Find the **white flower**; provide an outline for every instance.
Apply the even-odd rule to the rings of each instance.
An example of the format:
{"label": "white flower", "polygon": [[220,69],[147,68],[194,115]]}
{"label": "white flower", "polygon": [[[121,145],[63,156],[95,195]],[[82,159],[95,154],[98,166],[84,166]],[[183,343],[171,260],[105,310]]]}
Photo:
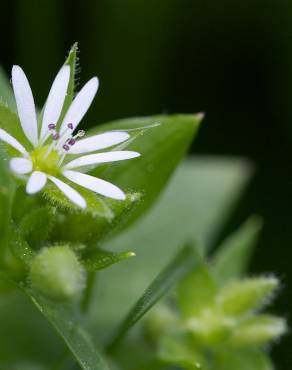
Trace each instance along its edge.
{"label": "white flower", "polygon": [[[84,135],[84,131],[80,130],[74,135],[74,131],[92,103],[98,88],[98,79],[95,77],[88,81],[75,98],[69,107],[61,124],[57,126],[62,110],[67,92],[70,76],[70,66],[63,66],[55,78],[44,108],[41,127],[38,127],[37,117],[31,88],[23,71],[19,66],[14,66],[12,70],[12,83],[16,101],[18,113],[23,132],[32,145],[32,149],[28,149],[6,131],[0,128],[0,139],[10,145],[19,152],[19,156],[11,159],[10,168],[15,174],[27,177],[26,192],[33,195],[43,189],[48,180],[55,184],[73,203],[82,208],[86,208],[86,202],[79,192],[63,180],[74,183],[101,195],[115,199],[122,200],[126,198],[124,192],[116,186],[104,180],[89,175],[76,170],[103,163],[123,160],[138,157],[139,153],[131,151],[112,151],[101,153],[93,153],[102,149],[107,148],[126,141],[129,137],[128,132],[116,131],[103,133],[79,140]],[[75,159],[69,159],[73,153]],[[82,155],[86,153],[92,154]]]}

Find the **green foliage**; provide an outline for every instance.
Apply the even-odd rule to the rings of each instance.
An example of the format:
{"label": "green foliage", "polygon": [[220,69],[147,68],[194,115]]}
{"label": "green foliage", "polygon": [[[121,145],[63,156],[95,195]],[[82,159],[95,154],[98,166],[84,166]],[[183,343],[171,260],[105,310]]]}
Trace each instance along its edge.
{"label": "green foliage", "polygon": [[246,271],[261,230],[262,224],[261,220],[256,217],[252,217],[238,230],[227,238],[217,249],[212,261],[213,267],[213,271],[220,283],[223,284],[232,279],[241,277]]}
{"label": "green foliage", "polygon": [[83,262],[88,272],[93,272],[95,271],[104,269],[110,266],[119,262],[135,256],[135,252],[126,252],[116,253],[102,250],[98,249],[94,249],[94,250],[89,252]]}
{"label": "green foliage", "polygon": [[9,108],[13,111],[16,111],[16,105],[11,85],[10,84],[9,79],[6,74],[3,68],[0,65],[0,99],[2,102],[7,104]]}
{"label": "green foliage", "polygon": [[126,317],[121,323],[108,347],[110,350],[114,348],[125,335],[131,327],[145,315],[169,290],[172,287],[190,271],[196,260],[193,248],[188,245],[182,248],[168,265],[161,272],[150,285],[132,308]]}
{"label": "green foliage", "polygon": [[[19,119],[16,113],[12,112],[4,103],[0,101],[0,127],[11,135],[19,141],[24,147],[28,149],[28,150],[32,148],[31,144],[26,137],[22,131]],[[19,156],[19,152],[15,149],[1,141],[0,140],[0,145],[5,148],[9,155],[14,156]]]}
{"label": "green foliage", "polygon": [[[126,189],[131,188],[145,195],[142,202],[138,206],[128,222],[133,221],[149,208],[165,185],[173,172],[186,153],[198,129],[203,115],[174,115],[172,116],[158,116],[139,118],[126,119],[106,124],[99,127],[98,132],[112,130],[128,130],[151,127],[157,123],[160,124],[147,131],[142,135],[136,136],[135,140],[131,141],[128,147],[129,150],[136,150],[141,153],[141,157],[133,162],[130,161],[122,163],[117,166],[110,166],[103,172],[103,176],[111,182],[118,184],[121,188]],[[99,175],[99,167],[89,173]]]}
{"label": "green foliage", "polygon": [[[56,343],[51,358],[42,355],[34,362],[33,354],[15,359],[1,360],[1,345],[9,355],[12,346],[3,339],[1,320],[0,347],[0,367],[22,370],[35,367],[44,370],[60,369],[71,370],[77,364],[84,370],[130,369],[161,370],[169,365],[188,369],[223,370],[245,369],[268,370],[269,362],[260,347],[286,332],[286,322],[280,318],[256,313],[271,296],[278,283],[277,278],[260,278],[237,280],[245,271],[259,227],[258,221],[252,221],[224,243],[210,264],[202,256],[204,250],[211,244],[249,175],[249,167],[243,162],[216,161],[212,159],[190,160],[181,165],[174,182],[149,214],[142,218],[155,202],[184,157],[199,127],[203,115],[164,115],[127,119],[112,122],[93,128],[92,133],[123,129],[131,134],[129,140],[112,148],[114,150],[127,148],[141,153],[141,158],[112,165],[111,163],[87,169],[88,173],[116,184],[127,193],[126,201],[111,200],[76,186],[88,204],[85,210],[77,209],[53,184],[47,184],[40,195],[27,196],[20,179],[15,181],[7,165],[10,156],[18,154],[15,150],[2,145],[6,151],[0,151],[0,265],[1,291],[12,285],[26,295],[44,318],[33,327],[39,327],[41,342],[34,338],[34,351],[38,352],[44,341]],[[0,74],[0,96],[10,102],[11,108],[0,102],[0,127],[15,136],[29,151],[31,147],[23,134],[14,108],[10,87]],[[71,72],[69,85],[59,125],[74,97],[77,66],[77,44],[74,44],[65,63],[70,66]],[[146,337],[138,324],[147,313],[148,317]],[[163,310],[155,306],[167,293],[171,293]],[[98,290],[94,290],[94,275],[98,270],[104,270],[99,275]],[[197,240],[204,246],[198,250],[185,240]],[[48,321],[58,336],[57,342],[49,328]],[[20,329],[29,332],[31,328],[17,323]],[[137,254],[136,258],[121,264],[117,263]],[[113,331],[110,341],[102,336]],[[133,334],[135,345],[127,347]],[[20,349],[26,343],[21,339],[17,345]],[[185,245],[173,257],[178,245]],[[99,337],[92,341],[90,331]],[[105,362],[103,350],[106,346],[107,357]],[[121,252],[120,247],[135,252]],[[100,351],[95,342],[103,343]],[[86,326],[80,324],[87,319]],[[140,223],[133,225],[140,218]]]}
{"label": "green foliage", "polygon": [[165,334],[159,344],[158,355],[162,362],[164,362],[170,365],[176,365],[188,370],[197,370],[206,368],[205,367],[203,355],[194,349],[193,341],[191,335],[185,332],[177,330],[169,330],[169,332]]}
{"label": "green foliage", "polygon": [[[190,370],[201,368],[206,370],[229,369],[255,370],[272,368],[268,357],[261,347],[282,336],[288,330],[285,319],[270,315],[259,313],[267,302],[270,302],[279,285],[278,279],[273,277],[246,278],[234,281],[235,277],[241,276],[246,267],[247,254],[254,237],[256,228],[242,227],[219,251],[219,258],[212,259],[213,264],[209,265],[202,257],[192,270],[178,285],[176,300],[177,306],[168,306],[166,325],[157,313],[149,317],[145,332],[150,332],[152,341],[156,343],[157,355],[162,362],[178,366]],[[235,256],[235,268],[229,268],[229,264],[233,261],[231,255]],[[224,264],[228,272],[224,273]]]}
{"label": "green foliage", "polygon": [[194,316],[200,312],[206,305],[210,305],[214,304],[215,297],[217,292],[217,287],[216,282],[213,277],[205,261],[201,260],[198,264],[197,268],[191,273],[187,276],[178,284],[177,295],[178,305],[182,315],[186,319]]}
{"label": "green foliage", "polygon": [[24,215],[19,224],[19,233],[22,238],[26,240],[31,247],[36,249],[41,247],[43,243],[47,240],[53,228],[55,220],[56,214],[55,209],[47,207],[42,207],[38,208],[34,208],[30,211]]}
{"label": "green foliage", "polygon": [[273,370],[273,367],[267,355],[261,351],[252,349],[253,350],[249,350],[229,351],[230,350],[221,351],[217,354],[216,361],[216,367],[214,367],[214,370],[249,370]]}
{"label": "green foliage", "polygon": [[78,315],[74,306],[66,304],[62,304],[48,300],[35,294],[35,293],[26,289],[26,293],[40,312],[44,315],[54,328],[58,334],[62,338],[80,366],[84,370],[110,370],[100,353],[96,348],[86,330],[80,324],[81,319]]}

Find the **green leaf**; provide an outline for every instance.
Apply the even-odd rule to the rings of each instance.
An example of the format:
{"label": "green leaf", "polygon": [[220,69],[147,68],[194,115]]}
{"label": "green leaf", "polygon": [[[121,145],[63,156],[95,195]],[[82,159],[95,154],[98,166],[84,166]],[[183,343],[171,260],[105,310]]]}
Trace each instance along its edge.
{"label": "green leaf", "polygon": [[8,77],[6,73],[2,67],[0,65],[0,98],[2,102],[7,104],[9,108],[13,111],[16,111],[16,104],[12,88]]}
{"label": "green leaf", "polygon": [[192,318],[192,317],[197,315],[202,310],[206,307],[211,306],[214,304],[215,297],[217,293],[217,287],[216,283],[206,262],[200,257],[199,263],[194,270],[183,279],[179,284],[177,288],[177,293],[178,305],[183,317],[186,319]]}
{"label": "green leaf", "polygon": [[256,217],[252,217],[238,230],[230,236],[220,245],[213,258],[212,266],[212,270],[218,280],[222,284],[224,284],[230,280],[242,277],[246,271],[262,227],[262,221]]}
{"label": "green leaf", "polygon": [[15,183],[8,168],[7,162],[7,158],[4,152],[0,149],[0,198],[0,244],[5,242],[7,237],[7,233],[9,226],[11,214],[11,210],[15,188]]}
{"label": "green leaf", "polygon": [[215,360],[214,370],[273,370],[273,367],[267,355],[259,350],[251,350],[233,351],[229,350],[219,353],[216,362]]}
{"label": "green leaf", "polygon": [[87,270],[89,272],[93,272],[99,270],[104,269],[112,265],[127,259],[135,256],[135,252],[124,252],[118,253],[110,252],[98,249],[88,254],[84,260],[83,258],[83,264]]}
{"label": "green leaf", "polygon": [[3,150],[0,147],[0,214],[0,266],[5,269],[8,267],[19,267],[15,265],[15,260],[9,248],[9,244],[11,239],[11,219],[13,200],[15,192],[16,186],[14,179],[13,179],[9,170],[8,165],[7,157]]}
{"label": "green leaf", "polygon": [[[145,194],[144,200],[132,214],[129,223],[133,221],[149,208],[163,188],[179,163],[185,155],[198,129],[202,115],[174,115],[172,116],[155,116],[151,117],[127,119],[106,124],[98,128],[98,131],[121,130],[129,130],[144,127],[151,126],[158,123],[159,125],[151,129],[131,142],[127,149],[135,150],[141,153],[141,157],[131,161],[125,161],[121,163],[110,166],[102,173],[103,178],[118,185],[123,189],[131,189]],[[100,169],[98,168],[89,173],[99,175]]]}
{"label": "green leaf", "polygon": [[127,333],[129,329],[137,323],[171,288],[187,274],[194,265],[195,261],[194,250],[190,245],[185,245],[177,254],[153,281],[133,307],[125,318],[121,323],[113,337],[108,347],[109,350],[114,349]]}
{"label": "green leaf", "polygon": [[85,329],[80,325],[80,318],[71,305],[62,304],[50,301],[37,295],[30,290],[25,289],[26,293],[40,312],[44,315],[64,341],[82,369],[85,370],[108,370],[109,368],[103,358],[103,357],[95,347],[90,337]]}
{"label": "green leaf", "polygon": [[61,339],[55,333],[48,322],[31,303],[25,294],[18,289],[6,294],[0,294],[0,367],[1,369],[28,370],[42,369],[43,370],[51,370],[56,360],[64,349],[64,345]]}
{"label": "green leaf", "polygon": [[91,326],[93,334],[99,333],[99,340],[102,336],[103,341],[107,341],[109,333],[119,324],[150,283],[161,270],[162,266],[170,261],[172,255],[176,254],[177,246],[182,244],[186,240],[198,240],[198,245],[202,245],[206,250],[216,239],[221,229],[239,197],[250,175],[250,168],[246,162],[229,158],[200,157],[187,160],[179,167],[166,191],[147,215],[132,227],[121,234],[103,244],[103,249],[120,252],[126,249],[136,252],[136,257],[127,261],[127,273],[123,264],[117,264],[111,268],[102,271],[99,275],[98,291],[94,294],[95,304],[99,309],[90,311]]}

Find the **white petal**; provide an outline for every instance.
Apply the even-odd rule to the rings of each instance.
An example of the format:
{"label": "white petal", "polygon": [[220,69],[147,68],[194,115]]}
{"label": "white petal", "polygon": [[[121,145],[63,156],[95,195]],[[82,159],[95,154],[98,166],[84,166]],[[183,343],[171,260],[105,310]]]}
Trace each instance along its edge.
{"label": "white petal", "polygon": [[98,81],[97,77],[94,77],[85,84],[85,85],[77,95],[72,103],[69,108],[66,114],[60,129],[60,133],[63,134],[66,129],[68,124],[71,123],[73,124],[73,129],[75,129],[89,108],[94,98],[98,88]]}
{"label": "white petal", "polygon": [[40,139],[43,140],[48,132],[48,125],[51,123],[57,124],[59,118],[61,113],[66,95],[70,77],[70,66],[63,66],[58,73],[53,83],[48,96],[45,106],[43,117]]}
{"label": "white petal", "polygon": [[68,163],[63,167],[66,169],[70,169],[83,166],[92,165],[103,163],[110,162],[125,160],[133,158],[140,156],[140,154],[136,152],[132,151],[111,151],[113,152],[100,153],[83,156],[72,161]]}
{"label": "white petal", "polygon": [[77,141],[74,146],[70,147],[70,154],[78,154],[91,152],[110,147],[117,144],[121,143],[127,140],[131,136],[126,132],[121,132],[115,131],[117,132],[109,132],[96,135]]}
{"label": "white petal", "polygon": [[19,174],[23,174],[30,173],[32,170],[32,164],[31,160],[24,158],[12,158],[9,164],[12,171]]}
{"label": "white petal", "polygon": [[64,176],[71,181],[92,191],[111,198],[120,200],[124,200],[126,197],[123,191],[116,186],[108,182],[101,179],[96,178],[92,176],[78,172],[68,170],[63,172]]}
{"label": "white petal", "polygon": [[12,136],[8,133],[2,129],[0,129],[0,140],[1,140],[5,142],[17,150],[21,153],[25,155],[29,155],[28,154],[24,147]]}
{"label": "white petal", "polygon": [[63,192],[65,196],[75,204],[83,209],[86,208],[86,202],[85,200],[77,191],[67,184],[53,176],[49,176],[49,179]]}
{"label": "white petal", "polygon": [[12,80],[13,88],[17,106],[17,108],[22,128],[26,136],[33,145],[36,146],[38,142],[38,136],[37,121],[34,101],[31,89],[28,81],[22,69],[18,66],[13,66],[12,73]]}
{"label": "white petal", "polygon": [[45,173],[38,171],[34,171],[29,178],[26,187],[26,192],[29,194],[33,194],[38,192],[45,186],[47,179],[47,177]]}

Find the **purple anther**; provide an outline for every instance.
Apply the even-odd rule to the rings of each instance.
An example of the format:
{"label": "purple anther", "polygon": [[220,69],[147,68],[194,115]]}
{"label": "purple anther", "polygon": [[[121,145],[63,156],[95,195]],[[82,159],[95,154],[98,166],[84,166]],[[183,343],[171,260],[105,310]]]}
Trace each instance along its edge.
{"label": "purple anther", "polygon": [[54,123],[50,123],[48,126],[49,130],[52,130],[56,128],[56,125]]}
{"label": "purple anther", "polygon": [[56,133],[52,135],[53,140],[58,140],[60,137],[59,133]]}
{"label": "purple anther", "polygon": [[67,127],[72,130],[73,130],[73,124],[72,123],[68,123]]}
{"label": "purple anther", "polygon": [[73,138],[72,138],[68,140],[68,144],[71,146],[72,146],[75,144],[76,140]]}
{"label": "purple anther", "polygon": [[69,146],[65,144],[64,146],[63,144],[63,148],[65,151],[69,151],[70,147]]}

